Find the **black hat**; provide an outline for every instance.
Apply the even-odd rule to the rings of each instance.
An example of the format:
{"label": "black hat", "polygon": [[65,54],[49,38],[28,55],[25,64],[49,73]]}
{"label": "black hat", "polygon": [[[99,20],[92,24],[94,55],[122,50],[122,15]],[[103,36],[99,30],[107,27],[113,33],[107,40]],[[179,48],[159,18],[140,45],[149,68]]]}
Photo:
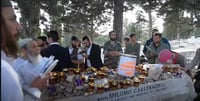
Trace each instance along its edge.
{"label": "black hat", "polygon": [[1,9],[3,7],[12,6],[10,0],[1,0]]}
{"label": "black hat", "polygon": [[71,41],[77,41],[79,39],[75,36],[72,36],[71,39]]}

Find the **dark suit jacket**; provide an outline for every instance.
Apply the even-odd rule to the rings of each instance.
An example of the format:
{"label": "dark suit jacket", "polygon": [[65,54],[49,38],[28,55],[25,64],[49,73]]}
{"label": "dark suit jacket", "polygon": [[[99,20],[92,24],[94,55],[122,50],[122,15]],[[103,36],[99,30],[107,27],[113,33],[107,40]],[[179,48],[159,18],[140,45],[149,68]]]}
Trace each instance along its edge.
{"label": "dark suit jacket", "polygon": [[59,61],[56,66],[53,70],[54,71],[62,71],[63,68],[71,68],[72,66],[72,64],[71,57],[70,57],[68,49],[65,48],[57,44],[52,44],[54,45],[51,45],[45,49],[41,51],[41,55],[44,57],[50,57],[52,55],[56,57],[53,59],[58,59]]}
{"label": "dark suit jacket", "polygon": [[103,66],[102,64],[101,55],[101,49],[99,45],[93,44],[92,43],[90,54],[88,58],[90,60],[92,67],[99,68]]}

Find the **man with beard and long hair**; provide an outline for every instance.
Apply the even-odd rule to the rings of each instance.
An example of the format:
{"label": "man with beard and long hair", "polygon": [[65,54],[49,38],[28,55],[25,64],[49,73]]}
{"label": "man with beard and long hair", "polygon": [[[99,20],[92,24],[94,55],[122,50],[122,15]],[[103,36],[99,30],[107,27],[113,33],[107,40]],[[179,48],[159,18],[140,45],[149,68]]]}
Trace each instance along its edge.
{"label": "man with beard and long hair", "polygon": [[[25,92],[23,92],[21,84],[22,82],[20,81],[21,79],[19,75],[17,74],[12,65],[13,60],[17,57],[18,50],[17,43],[19,33],[18,35],[18,33],[21,29],[22,28],[20,24],[16,21],[16,16],[13,9],[11,4],[9,0],[2,0],[1,3],[1,100],[4,101],[21,101],[25,100],[24,97]],[[31,88],[36,89],[40,88],[41,89],[46,86],[46,81],[47,83],[48,78],[42,78],[38,77],[34,79],[29,86],[31,90]]]}
{"label": "man with beard and long hair", "polygon": [[104,65],[109,67],[110,68],[117,68],[118,63],[118,59],[120,55],[121,52],[122,54],[122,50],[121,43],[117,41],[117,35],[115,31],[113,31],[109,32],[109,34],[110,40],[105,43],[104,46],[104,53],[103,51],[104,55]]}
{"label": "man with beard and long hair", "polygon": [[[4,1],[1,1],[1,100],[4,101],[23,101],[23,93],[22,89],[18,75],[10,64],[15,57],[17,57],[17,52],[16,37],[18,32],[21,28],[20,23],[19,25],[16,21],[16,17],[12,8],[12,6],[10,2],[6,0],[2,0]],[[10,30],[7,29],[9,28]],[[13,18],[13,22],[12,20]]]}

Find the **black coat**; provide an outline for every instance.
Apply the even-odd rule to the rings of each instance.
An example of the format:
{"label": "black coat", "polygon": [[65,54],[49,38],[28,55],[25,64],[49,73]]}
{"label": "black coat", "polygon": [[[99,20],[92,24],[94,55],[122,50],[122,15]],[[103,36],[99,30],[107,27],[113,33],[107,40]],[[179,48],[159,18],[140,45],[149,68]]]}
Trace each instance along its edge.
{"label": "black coat", "polygon": [[99,68],[103,66],[102,64],[101,55],[101,49],[99,45],[93,44],[92,43],[90,54],[88,58],[90,60],[91,64],[92,67]]}
{"label": "black coat", "polygon": [[52,44],[54,45],[51,45],[45,49],[41,51],[41,55],[44,57],[50,57],[52,55],[56,57],[53,59],[58,59],[59,61],[56,66],[53,70],[54,71],[62,71],[63,68],[70,68],[72,67],[72,63],[70,55],[68,49],[65,48],[57,44]]}

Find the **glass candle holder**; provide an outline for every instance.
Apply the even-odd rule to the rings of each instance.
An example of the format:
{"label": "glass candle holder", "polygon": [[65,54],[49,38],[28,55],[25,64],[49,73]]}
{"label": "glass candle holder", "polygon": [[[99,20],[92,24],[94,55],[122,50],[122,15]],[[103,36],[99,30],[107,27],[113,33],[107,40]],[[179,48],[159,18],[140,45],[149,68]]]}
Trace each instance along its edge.
{"label": "glass candle holder", "polygon": [[101,85],[97,85],[97,93],[103,93],[104,92],[104,88],[103,85],[99,84]]}
{"label": "glass candle holder", "polygon": [[95,88],[95,86],[93,82],[89,82],[88,86],[89,85],[88,91],[90,92],[94,92]]}

